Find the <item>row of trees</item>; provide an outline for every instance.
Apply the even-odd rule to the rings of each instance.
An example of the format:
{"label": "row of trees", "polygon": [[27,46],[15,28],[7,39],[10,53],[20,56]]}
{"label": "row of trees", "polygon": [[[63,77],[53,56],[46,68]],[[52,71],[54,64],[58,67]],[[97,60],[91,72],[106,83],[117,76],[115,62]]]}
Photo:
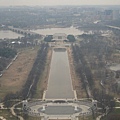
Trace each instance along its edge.
{"label": "row of trees", "polygon": [[[54,42],[56,40],[53,40],[53,35],[47,35],[44,39],[45,42]],[[67,42],[75,42],[75,38],[74,35],[68,35],[67,38],[68,39],[63,41]]]}
{"label": "row of trees", "polygon": [[75,42],[75,38],[74,35],[68,35],[67,38],[69,42]]}
{"label": "row of trees", "polygon": [[38,80],[39,82],[40,76],[41,76],[44,69],[45,64],[46,62],[46,58],[48,50],[48,44],[43,43],[43,45],[42,43],[38,52],[37,57],[29,74],[26,82],[21,92],[21,95],[23,99],[26,99],[28,97],[33,97],[34,93],[35,94],[37,86]]}
{"label": "row of trees", "polygon": [[10,61],[9,59],[1,57],[0,60],[0,71],[3,71],[7,66]]}
{"label": "row of trees", "polygon": [[94,100],[95,98],[98,102],[99,107],[101,107],[103,111],[102,110],[103,113],[107,112],[106,110],[106,106],[107,108],[108,106],[110,111],[114,109],[112,108],[116,106],[115,105],[114,97],[110,95],[105,93],[104,88],[102,89],[104,90],[100,90],[96,88],[93,89],[93,94]]}
{"label": "row of trees", "polygon": [[[87,64],[89,65],[88,70],[93,71],[93,75],[95,79],[99,80],[100,84],[102,80],[102,84],[105,84],[107,81],[107,77],[110,83],[110,77],[112,77],[112,73],[108,70],[107,70],[105,66],[106,66],[106,61],[111,59],[111,56],[113,52],[114,51],[111,43],[107,38],[97,35],[87,35],[83,34],[85,35],[79,36],[84,40],[80,42],[80,49],[77,50],[80,51],[82,54],[84,58],[84,55],[86,59],[83,61],[81,60],[82,63]],[[92,88],[92,92],[93,98],[97,100],[99,104],[98,104],[102,109],[104,113],[107,112],[106,109],[109,108],[109,110],[113,110],[112,109],[115,105],[115,103],[112,96],[108,94],[108,89],[106,89],[106,86],[102,86],[99,88],[94,88],[97,86],[93,86]],[[90,84],[89,80],[88,78],[88,81]],[[87,60],[87,62],[84,61]],[[92,81],[91,82],[92,84]]]}
{"label": "row of trees", "polygon": [[[76,71],[79,76],[80,77],[83,84],[84,89],[85,87],[86,93],[87,91],[87,86],[89,83],[89,88],[90,86],[92,92],[93,98],[97,100],[99,104],[99,107],[101,107],[103,111],[101,112],[106,112],[106,109],[108,106],[109,110],[112,110],[115,105],[115,103],[113,99],[114,99],[111,95],[107,94],[106,93],[104,87],[102,91],[96,88],[94,88],[94,85],[93,76],[87,62],[86,61],[85,57],[81,48],[83,48],[77,45],[73,45],[72,47],[74,60],[75,61],[75,65]],[[87,94],[88,96],[89,98],[89,95]]]}
{"label": "row of trees", "polygon": [[46,42],[51,42],[53,38],[53,35],[49,35],[45,37],[44,40]]}
{"label": "row of trees", "polygon": [[45,66],[47,54],[48,52],[48,46],[49,48],[48,44],[43,43],[42,45],[41,43],[40,49],[38,51],[36,59],[31,70],[29,74],[26,82],[23,88],[20,92],[14,93],[10,93],[6,95],[4,99],[4,103],[6,107],[10,107],[11,103],[10,100],[15,99],[27,99],[29,97],[33,97],[34,93],[35,94],[37,86],[37,84],[41,76]]}
{"label": "row of trees", "polygon": [[93,77],[90,69],[85,59],[80,46],[76,45],[73,45],[72,48],[73,54],[75,65],[76,71],[81,79],[81,80],[83,84],[83,86],[86,90],[86,85],[90,84],[89,85],[90,89],[91,87],[91,90],[94,84]]}
{"label": "row of trees", "polygon": [[17,54],[17,51],[13,49],[7,47],[5,48],[0,48],[0,57],[12,58],[16,56],[15,55]]}
{"label": "row of trees", "polygon": [[[80,47],[81,45],[82,52],[86,58],[88,62],[90,68],[93,72],[94,77],[98,80],[103,82],[104,83],[108,82],[107,81],[107,79],[112,80],[112,77],[115,75],[108,69],[106,69],[107,64],[105,63],[111,63],[113,58],[114,61],[116,59],[114,58],[113,57],[113,52],[115,52],[114,46],[112,45],[114,45],[112,41],[105,37],[96,35],[83,35],[83,41],[80,42]],[[108,85],[110,83],[109,81]]]}
{"label": "row of trees", "polygon": [[110,57],[113,51],[113,47],[112,49],[111,44],[107,39],[107,38],[101,36],[95,35],[84,35],[84,38],[82,35],[83,41],[80,42],[82,43],[80,43],[84,54],[87,55],[89,54],[93,56],[97,56],[98,59],[102,60],[103,55],[105,55],[108,59]]}
{"label": "row of trees", "polygon": [[[14,58],[17,53],[17,51],[13,49],[6,47],[2,48],[4,47],[0,48],[0,71],[3,71],[7,66],[10,62],[12,58]],[[1,73],[0,72],[0,74],[1,74]]]}

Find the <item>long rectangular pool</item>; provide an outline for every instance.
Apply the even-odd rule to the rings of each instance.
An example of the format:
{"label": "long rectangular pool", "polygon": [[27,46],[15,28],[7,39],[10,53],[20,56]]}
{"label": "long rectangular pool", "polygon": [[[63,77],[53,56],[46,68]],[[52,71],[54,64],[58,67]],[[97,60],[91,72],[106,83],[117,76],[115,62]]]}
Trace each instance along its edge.
{"label": "long rectangular pool", "polygon": [[48,85],[45,97],[45,99],[73,99],[75,98],[73,89],[72,84],[71,76],[70,74],[70,70],[68,58],[68,54],[66,49],[65,48],[59,49],[55,48],[53,51],[51,63],[50,72],[48,81]]}

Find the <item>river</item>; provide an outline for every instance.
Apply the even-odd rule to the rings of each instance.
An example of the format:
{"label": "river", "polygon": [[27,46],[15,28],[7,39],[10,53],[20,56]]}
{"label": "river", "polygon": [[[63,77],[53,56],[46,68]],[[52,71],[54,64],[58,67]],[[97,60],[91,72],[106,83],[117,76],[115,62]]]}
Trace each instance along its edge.
{"label": "river", "polygon": [[52,35],[56,33],[64,33],[68,35],[70,34],[75,35],[80,35],[84,33],[84,31],[79,30],[74,27],[70,27],[68,28],[48,28],[42,29],[30,30],[33,32],[44,35]]}
{"label": "river", "polygon": [[15,39],[19,37],[23,37],[23,35],[19,34],[16,33],[9,30],[0,30],[0,39],[5,39],[3,38],[11,39]]}

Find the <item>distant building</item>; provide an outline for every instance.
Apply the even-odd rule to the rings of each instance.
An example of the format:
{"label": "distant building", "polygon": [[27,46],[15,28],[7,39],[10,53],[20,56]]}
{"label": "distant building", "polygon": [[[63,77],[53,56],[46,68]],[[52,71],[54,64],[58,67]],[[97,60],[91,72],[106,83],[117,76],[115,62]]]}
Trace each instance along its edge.
{"label": "distant building", "polygon": [[112,15],[113,11],[111,10],[105,10],[104,13],[106,15]]}
{"label": "distant building", "polygon": [[104,19],[107,20],[112,20],[113,12],[112,10],[105,10],[104,13]]}
{"label": "distant building", "polygon": [[119,15],[119,10],[113,10],[113,20],[119,19],[120,13]]}
{"label": "distant building", "polygon": [[53,35],[53,40],[58,41],[67,40],[67,34],[63,33],[56,33],[54,34]]}

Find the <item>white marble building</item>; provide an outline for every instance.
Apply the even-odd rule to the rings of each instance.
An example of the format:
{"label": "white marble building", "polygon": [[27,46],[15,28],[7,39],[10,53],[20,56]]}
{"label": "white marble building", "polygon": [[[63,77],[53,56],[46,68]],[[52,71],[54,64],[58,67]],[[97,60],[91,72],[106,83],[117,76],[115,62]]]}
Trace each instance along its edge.
{"label": "white marble building", "polygon": [[57,33],[53,34],[53,40],[58,41],[68,40],[67,39],[67,34],[63,33]]}

